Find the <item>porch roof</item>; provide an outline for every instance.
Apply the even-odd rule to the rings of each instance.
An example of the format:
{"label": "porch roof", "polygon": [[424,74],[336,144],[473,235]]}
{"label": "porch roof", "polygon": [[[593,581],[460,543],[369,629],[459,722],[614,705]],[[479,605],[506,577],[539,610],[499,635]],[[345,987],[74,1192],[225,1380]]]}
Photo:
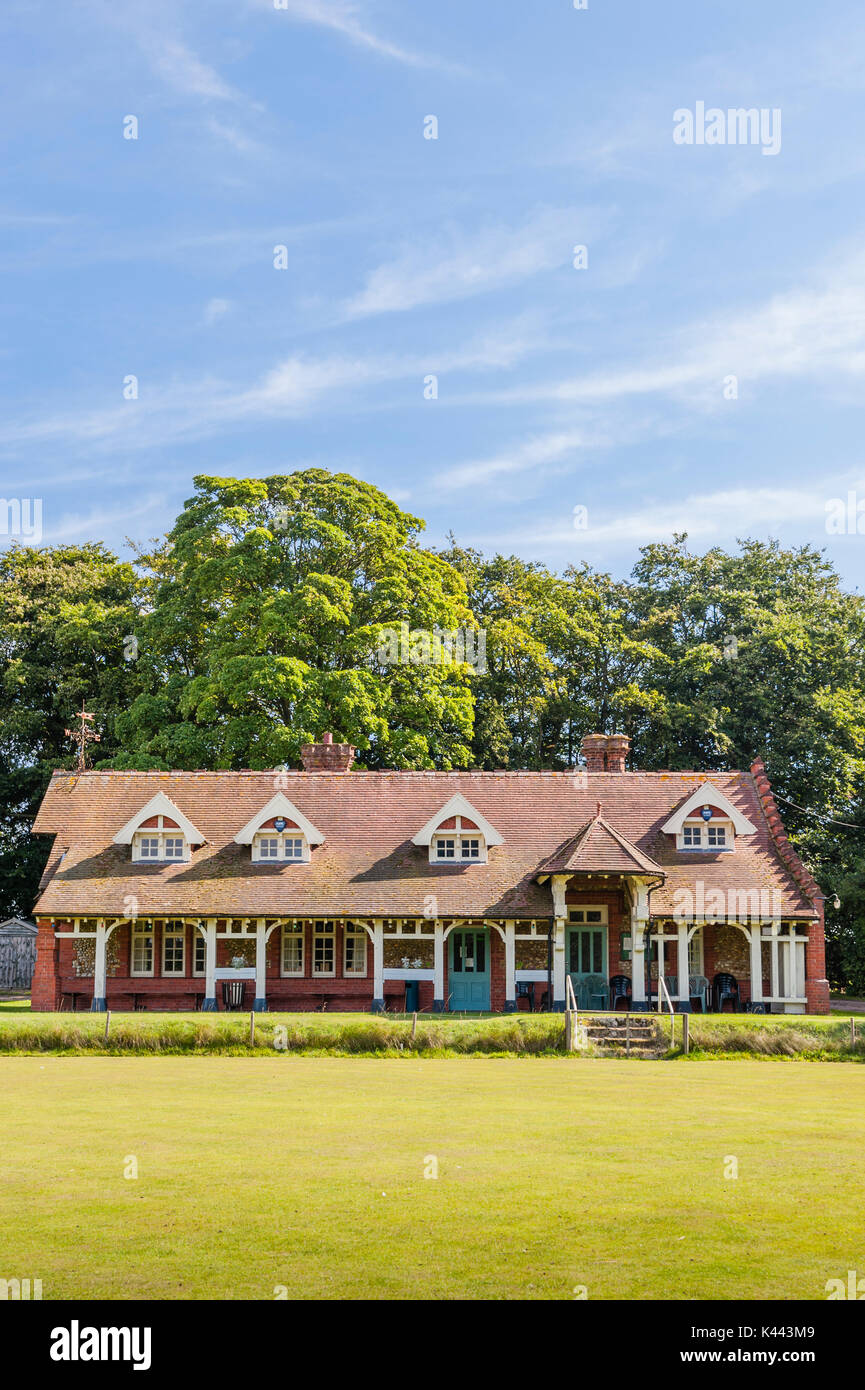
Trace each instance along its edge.
{"label": "porch roof", "polygon": [[657,863],[621,834],[602,817],[599,803],[597,814],[582,830],[541,866],[539,872],[543,874],[562,873],[587,873],[610,872],[633,875],[652,874],[666,879],[666,871]]}

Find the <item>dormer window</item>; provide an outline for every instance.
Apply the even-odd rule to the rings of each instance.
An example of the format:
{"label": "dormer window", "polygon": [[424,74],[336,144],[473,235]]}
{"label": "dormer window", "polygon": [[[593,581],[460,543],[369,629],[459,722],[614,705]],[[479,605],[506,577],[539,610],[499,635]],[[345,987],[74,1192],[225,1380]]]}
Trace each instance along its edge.
{"label": "dormer window", "polygon": [[681,851],[709,853],[734,852],[736,836],[749,836],[756,833],[756,828],[718,787],[708,782],[700,785],[695,790],[662,827],[662,833],[676,836],[676,848]]}
{"label": "dormer window", "polygon": [[733,828],[729,822],[714,818],[707,822],[702,820],[698,821],[685,822],[677,839],[677,847],[684,850],[695,850],[703,852],[729,850],[733,849]]}
{"label": "dormer window", "polygon": [[444,805],[413,838],[412,844],[428,847],[429,863],[441,865],[486,864],[488,847],[503,844],[502,837],[477,809],[472,806],[464,796],[457,794]]}
{"label": "dormer window", "polygon": [[297,827],[277,831],[274,826],[270,826],[262,832],[256,835],[253,841],[253,862],[307,862],[309,857],[306,839],[297,832]]}
{"label": "dormer window", "polygon": [[324,842],[324,836],[281,791],[258,812],[235,837],[235,843],[251,846],[251,862],[259,864],[304,864],[310,862],[311,850]]}
{"label": "dormer window", "polygon": [[[431,847],[431,859],[435,862],[479,862],[485,859],[483,840],[480,836],[462,833],[445,835],[439,834],[434,837]],[[459,831],[464,832],[472,827],[464,819]]]}
{"label": "dormer window", "polygon": [[204,844],[204,837],[176,805],[163,793],[157,793],[114,837],[114,844],[131,846],[133,862],[158,864],[189,862],[193,846]]}

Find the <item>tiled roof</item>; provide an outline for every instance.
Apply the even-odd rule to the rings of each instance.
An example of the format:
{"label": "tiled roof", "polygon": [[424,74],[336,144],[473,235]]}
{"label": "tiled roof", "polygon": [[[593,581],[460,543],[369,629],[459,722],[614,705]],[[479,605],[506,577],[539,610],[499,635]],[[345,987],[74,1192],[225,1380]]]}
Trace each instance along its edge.
{"label": "tiled roof", "polygon": [[665,871],[653,860],[612,828],[599,812],[565,847],[540,866],[543,873],[585,873],[616,872],[634,875],[655,874],[665,877]]}
{"label": "tiled roof", "polygon": [[[746,772],[566,773],[274,772],[55,773],[33,829],[56,837],[36,912],[41,916],[128,915],[131,897],[141,915],[239,916],[296,915],[550,917],[553,908],[549,883],[536,882],[541,867],[557,861],[597,819],[597,801],[603,802],[603,822],[582,852],[606,863],[606,872],[640,872],[631,861],[634,850],[667,876],[651,897],[652,916],[673,913],[678,888],[715,888],[779,893],[783,914],[814,917],[813,884],[777,828],[768,824],[764,789]],[[696,855],[681,851],[659,828],[698,786],[707,781],[720,788],[758,828],[755,835],[737,839],[735,851]],[[188,864],[133,865],[129,848],[111,843],[118,830],[161,789],[207,837]],[[326,837],[306,865],[251,864],[249,847],[234,844],[234,836],[273,796],[280,789]],[[486,865],[430,865],[426,849],[412,845],[412,838],[455,793],[461,793],[502,833],[503,844],[490,848]],[[613,852],[624,856],[615,866],[608,861]]]}

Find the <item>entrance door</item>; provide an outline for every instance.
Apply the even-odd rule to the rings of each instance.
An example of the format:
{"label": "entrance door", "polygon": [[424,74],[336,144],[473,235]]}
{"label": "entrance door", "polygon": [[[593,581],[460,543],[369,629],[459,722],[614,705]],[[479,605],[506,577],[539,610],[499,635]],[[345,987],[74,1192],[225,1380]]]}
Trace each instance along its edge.
{"label": "entrance door", "polygon": [[454,930],[450,936],[449,983],[451,1011],[488,1011],[490,1007],[490,975],[487,933],[482,930]]}
{"label": "entrance door", "polygon": [[599,920],[607,914],[601,909],[572,909],[568,935],[568,971],[571,977],[578,1006],[585,1009],[609,1007],[607,939],[607,926]]}

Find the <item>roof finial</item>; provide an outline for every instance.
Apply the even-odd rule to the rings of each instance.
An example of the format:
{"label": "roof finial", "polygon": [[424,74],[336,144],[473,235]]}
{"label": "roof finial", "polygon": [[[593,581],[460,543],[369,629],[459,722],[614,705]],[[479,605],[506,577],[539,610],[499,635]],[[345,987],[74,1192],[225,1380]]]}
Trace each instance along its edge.
{"label": "roof finial", "polygon": [[602,812],[602,805],[599,799],[597,803],[596,812],[596,818],[601,818]]}

